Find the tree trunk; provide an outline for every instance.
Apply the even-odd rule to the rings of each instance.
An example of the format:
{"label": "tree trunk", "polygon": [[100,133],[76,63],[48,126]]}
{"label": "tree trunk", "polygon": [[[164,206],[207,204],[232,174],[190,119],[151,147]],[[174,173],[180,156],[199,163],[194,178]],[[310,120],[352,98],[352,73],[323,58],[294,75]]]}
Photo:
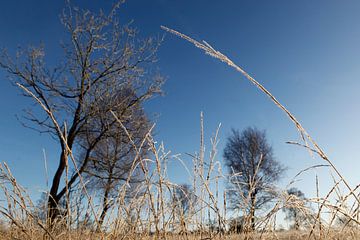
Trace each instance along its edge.
{"label": "tree trunk", "polygon": [[[75,138],[75,132],[76,126],[77,125],[73,124],[69,131],[68,137],[67,138],[66,143],[62,142],[62,138],[60,136],[60,132],[59,134],[59,138],[61,142],[62,149],[59,161],[59,165],[53,178],[52,185],[49,193],[48,204],[48,214],[47,218],[49,221],[50,227],[52,227],[56,219],[59,215],[60,214],[59,207],[59,203],[62,196],[58,195],[59,186],[61,181],[61,178],[65,170],[69,154],[68,149],[71,151]],[[66,136],[66,133],[64,131],[63,136]],[[64,186],[68,189],[69,186]],[[76,117],[74,120],[75,121]]]}
{"label": "tree trunk", "polygon": [[100,217],[98,221],[97,227],[97,231],[99,232],[101,231],[101,227],[103,223],[107,212],[110,207],[109,200],[109,195],[110,189],[108,188],[107,187],[104,193],[103,202],[103,208]]}
{"label": "tree trunk", "polygon": [[64,150],[63,150],[60,157],[59,165],[53,179],[51,188],[49,193],[48,204],[48,215],[47,217],[49,221],[50,226],[52,226],[55,220],[59,215],[60,214],[58,206],[59,204],[60,199],[57,195],[61,178],[66,166],[67,155]]}
{"label": "tree trunk", "polygon": [[296,229],[294,230],[299,230],[300,226],[298,216],[297,211],[295,208],[294,214],[295,224],[294,228]]}
{"label": "tree trunk", "polygon": [[254,190],[251,194],[251,200],[250,217],[250,226],[251,231],[255,231],[255,212],[256,196],[256,191]]}

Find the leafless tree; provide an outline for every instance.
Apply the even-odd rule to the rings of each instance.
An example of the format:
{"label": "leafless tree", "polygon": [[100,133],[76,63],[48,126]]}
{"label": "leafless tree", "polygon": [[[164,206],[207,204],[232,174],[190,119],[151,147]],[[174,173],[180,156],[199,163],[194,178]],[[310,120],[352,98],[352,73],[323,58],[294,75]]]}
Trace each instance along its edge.
{"label": "leafless tree", "polygon": [[[108,137],[101,140],[96,146],[90,154],[89,163],[84,171],[84,175],[85,179],[89,180],[88,189],[101,192],[102,208],[98,224],[98,230],[103,223],[107,212],[114,203],[122,184],[129,179],[128,184],[135,185],[143,181],[143,176],[141,171],[132,171],[131,168],[147,155],[147,147],[140,148],[144,140],[151,127],[151,123],[141,105],[138,103],[128,110],[121,120],[122,126],[118,124],[113,125],[108,132]],[[136,95],[128,89],[119,92],[118,100],[114,100],[122,103],[118,105],[118,109],[113,109],[114,113],[120,115],[123,110],[127,107],[132,100],[136,98]],[[80,145],[83,150],[82,154],[86,154],[86,152],[93,139],[92,132],[90,131],[83,135],[82,143]],[[131,195],[131,189],[137,188],[131,188],[127,192]],[[141,149],[139,154],[138,149]],[[83,157],[78,158],[83,160]],[[131,99],[129,96],[133,96]],[[95,124],[99,124],[97,121]]]}
{"label": "leafless tree", "polygon": [[[117,15],[120,1],[112,9],[108,15],[103,12],[95,13],[77,8],[67,4],[62,14],[61,19],[68,37],[61,45],[64,51],[64,57],[56,67],[46,63],[44,47],[30,47],[25,50],[19,50],[15,58],[5,51],[1,54],[0,66],[8,72],[14,82],[25,90],[24,95],[35,99],[45,111],[42,114],[39,110],[31,111],[32,107],[26,111],[24,124],[41,132],[48,133],[58,142],[61,150],[56,171],[53,177],[49,195],[49,217],[52,223],[58,215],[57,206],[60,200],[86,169],[95,147],[111,135],[111,130],[116,121],[109,113],[113,109],[121,120],[131,118],[132,109],[155,95],[161,93],[163,78],[150,69],[156,60],[156,54],[160,41],[150,38],[141,41],[137,36],[137,31],[129,25],[120,25]],[[78,168],[70,178],[61,190],[60,186],[61,180],[68,165],[68,161],[71,155],[81,155],[73,153],[79,149],[82,153]],[[83,144],[84,135],[89,135],[87,144]]]}
{"label": "leafless tree", "polygon": [[177,210],[180,215],[182,215],[186,216],[194,205],[196,200],[196,196],[190,185],[186,184],[182,184],[177,187],[174,190],[173,200]]}
{"label": "leafless tree", "polygon": [[197,198],[194,191],[193,190],[190,185],[186,184],[182,184],[174,188],[173,194],[172,201],[173,206],[172,206],[174,213],[174,218],[179,222],[182,229],[181,230],[182,233],[186,233],[186,219],[189,215],[191,210],[194,209],[197,199]]}
{"label": "leafless tree", "polygon": [[292,223],[294,224],[290,227],[296,230],[299,230],[302,222],[306,222],[308,217],[307,216],[304,210],[303,211],[305,201],[305,197],[304,193],[296,188],[291,188],[286,191],[291,199],[289,206],[283,209],[286,214],[286,220],[294,222]]}
{"label": "leafless tree", "polygon": [[228,137],[223,156],[226,164],[230,172],[230,182],[231,188],[228,190],[229,194],[230,207],[243,212],[245,219],[248,222],[246,230],[255,230],[255,211],[260,208],[273,199],[273,183],[279,180],[285,169],[281,164],[274,159],[272,147],[267,143],[265,132],[257,130],[256,128],[248,128],[241,132],[237,130],[233,130],[230,136]]}

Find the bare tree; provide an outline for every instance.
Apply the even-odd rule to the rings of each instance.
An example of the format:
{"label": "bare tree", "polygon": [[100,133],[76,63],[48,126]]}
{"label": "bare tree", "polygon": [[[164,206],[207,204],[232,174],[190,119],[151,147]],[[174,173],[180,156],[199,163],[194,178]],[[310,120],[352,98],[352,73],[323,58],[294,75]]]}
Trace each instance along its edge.
{"label": "bare tree", "polygon": [[[97,145],[109,136],[109,132],[116,123],[115,119],[109,114],[110,110],[115,110],[120,120],[124,118],[131,118],[130,114],[133,107],[142,103],[151,97],[161,92],[160,88],[163,81],[162,77],[150,70],[156,59],[155,55],[160,42],[151,38],[143,40],[138,39],[136,31],[129,25],[120,25],[116,15],[120,2],[113,7],[109,14],[105,14],[101,11],[97,14],[67,5],[63,12],[61,19],[67,33],[68,39],[61,45],[64,51],[64,57],[56,67],[46,63],[44,47],[30,47],[26,50],[21,50],[13,58],[5,50],[1,55],[0,66],[4,69],[13,77],[13,81],[25,90],[24,95],[35,99],[45,111],[42,114],[29,108],[26,112],[24,124],[41,132],[48,133],[58,142],[61,150],[56,171],[54,175],[49,193],[49,216],[52,223],[58,215],[57,206],[60,200],[77,180],[80,174],[85,171],[93,151]],[[79,148],[83,152],[79,167],[62,188],[59,189],[62,178],[67,167],[70,156]],[[82,144],[83,135],[89,136],[87,145]],[[125,88],[132,93],[126,96]],[[121,112],[117,110],[121,104]]]}
{"label": "bare tree", "polygon": [[281,164],[274,159],[273,155],[273,151],[271,147],[267,142],[265,132],[257,130],[256,128],[247,128],[241,133],[237,130],[233,130],[230,136],[228,137],[223,156],[226,164],[230,172],[230,179],[231,188],[228,190],[229,194],[230,207],[235,210],[241,210],[248,223],[248,230],[255,230],[255,211],[260,208],[273,199],[273,183],[279,180],[285,169]]}
{"label": "bare tree", "polygon": [[186,217],[188,217],[190,213],[191,209],[194,209],[196,202],[197,198],[194,191],[189,184],[182,184],[174,188],[172,200],[174,214],[174,218],[178,220],[182,229],[181,230],[182,233],[186,233]]}
{"label": "bare tree", "polygon": [[244,226],[244,217],[242,216],[238,217],[235,218],[231,219],[230,218],[229,225],[229,232],[232,233],[236,233],[238,234],[243,232]]}
{"label": "bare tree", "polygon": [[[285,220],[287,220],[291,222],[290,228],[293,229],[298,230],[302,228],[306,228],[313,227],[316,222],[318,218],[312,208],[310,203],[303,192],[298,189],[293,187],[287,190],[288,198],[284,207],[283,210],[286,214]],[[321,225],[321,220],[320,223]]]}
{"label": "bare tree", "polygon": [[[128,183],[133,185],[143,181],[143,174],[139,169],[132,171],[132,167],[140,161],[147,153],[147,146],[140,147],[151,127],[151,123],[148,118],[140,103],[137,103],[132,108],[127,110],[127,114],[123,116],[121,121],[122,125],[116,124],[112,126],[108,133],[108,137],[101,140],[95,147],[90,155],[89,162],[84,171],[84,177],[91,182],[88,185],[90,190],[99,191],[101,194],[102,208],[99,219],[98,230],[103,223],[107,213],[114,203],[122,184],[129,179]],[[128,96],[136,97],[133,92],[127,88],[120,92],[118,109],[113,109],[115,114],[120,115],[132,99]],[[93,138],[91,130],[82,136],[83,137],[81,146],[84,152],[81,154],[85,154],[91,143]],[[131,188],[126,192],[131,195],[131,189],[137,188]],[[139,154],[138,149],[141,149]],[[83,157],[78,158],[83,160]]]}
{"label": "bare tree", "polygon": [[190,185],[186,184],[182,184],[180,185],[174,189],[173,201],[179,214],[185,216],[189,213],[191,209],[194,205],[196,200],[196,196]]}
{"label": "bare tree", "polygon": [[286,191],[291,199],[290,204],[284,208],[284,210],[286,214],[286,220],[294,222],[292,223],[294,224],[290,227],[296,230],[299,230],[301,222],[305,222],[307,217],[306,218],[306,214],[303,209],[304,207],[304,203],[305,197],[304,193],[296,188],[291,188]]}

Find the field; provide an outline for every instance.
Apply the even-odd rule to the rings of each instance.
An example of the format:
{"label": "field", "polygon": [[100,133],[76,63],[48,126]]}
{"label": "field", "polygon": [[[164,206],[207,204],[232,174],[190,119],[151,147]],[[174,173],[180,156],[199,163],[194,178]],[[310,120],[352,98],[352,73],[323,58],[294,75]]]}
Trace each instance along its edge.
{"label": "field", "polygon": [[[156,140],[156,130],[147,117],[141,105],[148,99],[161,93],[163,78],[156,78],[150,83],[138,80],[147,72],[138,66],[139,62],[155,62],[153,56],[160,45],[150,38],[140,46],[126,45],[118,50],[118,39],[124,36],[134,42],[135,31],[129,28],[117,29],[119,23],[114,20],[114,12],[120,6],[116,5],[109,15],[92,15],[86,11],[82,12],[75,8],[62,18],[70,34],[74,49],[68,51],[69,46],[65,47],[68,59],[69,73],[75,75],[75,84],[71,85],[66,77],[61,84],[48,75],[55,76],[58,69],[51,75],[43,67],[43,49],[30,49],[24,64],[16,65],[6,53],[0,59],[0,66],[19,80],[14,83],[45,115],[45,120],[30,115],[30,121],[44,128],[57,139],[61,150],[58,168],[49,191],[44,193],[39,201],[33,200],[24,183],[18,181],[6,163],[0,164],[0,221],[0,239],[167,239],[171,240],[192,239],[360,239],[360,185],[352,186],[322,148],[291,112],[267,88],[228,57],[204,41],[200,42],[171,28],[161,26],[162,30],[190,43],[207,55],[220,61],[238,72],[240,80],[246,79],[262,94],[285,114],[289,121],[299,133],[300,142],[286,142],[309,152],[310,156],[321,160],[323,164],[313,165],[300,171],[291,181],[286,189],[278,188],[277,183],[285,168],[273,159],[271,146],[267,145],[265,134],[251,127],[241,133],[234,131],[233,138],[229,138],[223,156],[227,162],[223,166],[218,147],[220,126],[215,130],[209,141],[210,148],[205,148],[206,137],[204,127],[206,120],[200,112],[199,136],[199,148],[197,152],[188,154],[192,164],[186,164],[182,158],[169,152],[164,145]],[[311,170],[327,167],[334,183],[323,197],[319,192],[319,180],[316,176],[316,196],[304,196],[300,190],[290,187],[303,174]],[[169,161],[180,163],[186,184],[172,183]],[[231,151],[234,145],[246,148],[245,151]],[[284,215],[287,217],[288,226],[283,226],[284,221],[278,219]],[[108,29],[113,29],[111,37],[108,42]],[[230,162],[236,155],[239,161]],[[69,115],[73,121],[65,121]]]}
{"label": "field", "polygon": [[[167,180],[167,153],[163,146],[155,143],[149,131],[142,144],[152,150],[152,159],[145,159],[132,165],[131,172],[140,166],[144,173],[145,184],[137,185],[135,189],[131,189],[132,197],[127,199],[127,194],[130,178],[122,186],[108,216],[105,220],[105,229],[94,231],[99,217],[96,203],[92,202],[92,198],[87,191],[86,185],[81,185],[72,191],[71,203],[64,205],[64,211],[68,211],[67,217],[59,220],[50,229],[46,219],[41,218],[39,206],[33,203],[23,187],[19,185],[6,164],[1,166],[2,186],[7,202],[2,208],[1,212],[11,226],[4,226],[2,239],[41,239],[45,238],[56,239],[193,239],[337,239],[356,239],[360,236],[358,232],[358,206],[357,189],[350,188],[327,156],[291,113],[269,92],[259,83],[225,56],[208,45],[197,42],[184,35],[164,27],[164,29],[173,33],[191,42],[211,56],[219,59],[242,73],[272,101],[287,114],[291,122],[295,124],[304,140],[304,144],[297,144],[311,150],[320,156],[332,169],[339,179],[326,197],[318,197],[310,199],[299,199],[280,190],[276,193],[276,200],[270,210],[257,220],[256,232],[246,228],[249,223],[245,217],[242,228],[245,233],[235,234],[231,226],[231,219],[227,216],[226,192],[219,192],[218,186],[219,181],[226,180],[225,174],[215,166],[219,164],[216,160],[217,130],[212,140],[212,146],[209,160],[205,158],[204,149],[203,120],[201,116],[201,143],[198,157],[193,155],[194,165],[188,168],[193,178],[193,188],[197,196],[196,201],[189,203],[188,212],[183,212],[179,207],[178,202],[174,202],[171,197],[177,185]],[[301,224],[303,229],[298,231],[278,230],[275,225],[276,216],[279,211],[288,206],[298,209],[306,215]],[[340,183],[349,188],[347,194],[338,197],[342,202],[332,203],[329,198],[333,194],[339,194],[338,190]],[[314,211],[307,208],[309,202],[318,203],[318,209]],[[330,221],[322,220],[322,212],[328,212]],[[344,220],[341,226],[337,224],[339,215]],[[345,209],[349,203],[353,204],[353,208]],[[83,205],[77,209],[76,204]],[[84,218],[80,223],[77,219]]]}

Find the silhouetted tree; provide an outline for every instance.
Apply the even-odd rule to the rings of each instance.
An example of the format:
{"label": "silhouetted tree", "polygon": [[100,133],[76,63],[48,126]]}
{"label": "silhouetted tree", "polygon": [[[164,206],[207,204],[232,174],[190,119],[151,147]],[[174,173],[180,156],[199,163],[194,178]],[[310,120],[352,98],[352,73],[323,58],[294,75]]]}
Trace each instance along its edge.
{"label": "silhouetted tree", "polygon": [[47,214],[47,204],[48,196],[46,193],[42,193],[40,197],[41,198],[37,200],[36,204],[36,208],[35,208],[33,213],[32,213],[34,217],[36,217],[39,221],[46,222]]}
{"label": "silhouetted tree", "polygon": [[244,217],[240,216],[242,217],[238,217],[230,220],[229,225],[229,229],[230,233],[236,233],[238,234],[243,232],[244,226]]}
{"label": "silhouetted tree", "polygon": [[189,212],[192,206],[193,208],[196,200],[196,198],[195,194],[190,185],[186,184],[182,184],[180,185],[174,189],[173,201],[179,214],[182,215],[186,216]]}
{"label": "silhouetted tree", "polygon": [[[101,140],[96,146],[90,155],[89,162],[84,171],[84,177],[91,182],[88,185],[89,190],[100,191],[102,208],[98,222],[98,229],[102,225],[107,212],[115,202],[122,184],[129,179],[129,184],[133,184],[140,183],[143,179],[142,172],[137,169],[132,169],[147,153],[147,146],[141,146],[151,127],[151,123],[148,119],[145,112],[140,104],[136,104],[130,109],[127,110],[128,114],[121,119],[121,124],[114,124],[109,131],[108,137]],[[123,109],[133,100],[129,97],[125,98],[120,95],[118,108],[113,110],[116,114],[120,114]],[[92,141],[92,132],[87,132],[83,137],[81,146],[85,154]],[[127,195],[132,194],[131,191],[136,189],[134,186],[126,189]],[[121,94],[128,96],[132,95],[126,88]]]}
{"label": "silhouetted tree", "polygon": [[[44,47],[30,47],[26,50],[19,51],[14,59],[5,50],[0,57],[0,66],[13,76],[12,80],[24,90],[24,95],[35,99],[44,110],[43,114],[38,111],[26,111],[24,124],[41,132],[48,133],[59,143],[60,151],[58,166],[53,177],[48,199],[50,223],[59,215],[57,205],[66,192],[77,180],[79,175],[85,171],[95,147],[110,135],[112,127],[116,122],[109,110],[114,110],[120,120],[131,118],[132,108],[140,104],[159,93],[163,78],[149,69],[156,59],[155,55],[160,42],[150,38],[143,40],[138,39],[136,31],[128,25],[121,26],[116,15],[120,2],[112,8],[109,14],[105,14],[101,11],[97,14],[67,5],[63,12],[61,19],[67,33],[68,39],[63,42],[64,57],[56,67],[51,64],[46,64]],[[61,181],[71,154],[77,151],[79,148],[83,154],[74,154],[82,157],[79,161],[79,172],[75,172],[68,182],[68,186],[59,189]],[[87,145],[80,146],[84,135],[91,136]]]}
{"label": "silhouetted tree", "polygon": [[255,211],[260,208],[273,199],[273,184],[279,180],[285,169],[279,162],[275,160],[271,146],[267,143],[265,132],[257,130],[256,128],[248,128],[241,132],[237,130],[233,130],[227,141],[224,151],[223,157],[231,175],[229,179],[231,186],[229,190],[229,204],[232,209],[242,210],[249,223],[250,230],[255,230]]}
{"label": "silhouetted tree", "polygon": [[306,221],[306,214],[304,211],[304,203],[305,197],[304,193],[296,188],[290,188],[287,192],[290,198],[292,198],[289,204],[284,209],[284,210],[286,214],[286,220],[291,221],[294,223],[292,227],[290,227],[294,229],[299,231],[300,225],[302,222]]}
{"label": "silhouetted tree", "polygon": [[195,205],[197,198],[194,191],[193,190],[190,185],[186,184],[182,184],[174,188],[172,201],[173,201],[172,207],[174,210],[174,217],[180,222],[180,226],[183,227],[181,231],[186,233],[186,219],[189,215],[191,210],[195,207]]}

